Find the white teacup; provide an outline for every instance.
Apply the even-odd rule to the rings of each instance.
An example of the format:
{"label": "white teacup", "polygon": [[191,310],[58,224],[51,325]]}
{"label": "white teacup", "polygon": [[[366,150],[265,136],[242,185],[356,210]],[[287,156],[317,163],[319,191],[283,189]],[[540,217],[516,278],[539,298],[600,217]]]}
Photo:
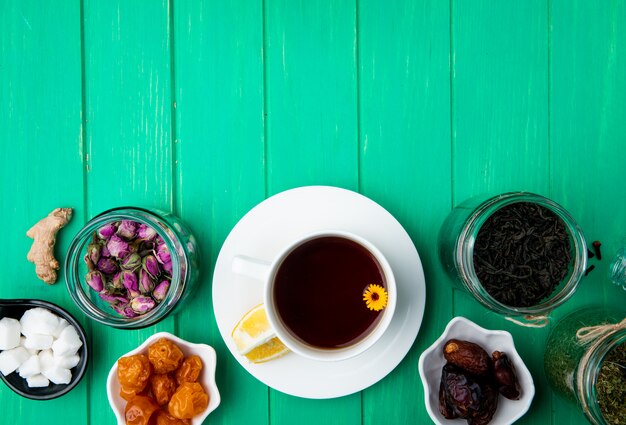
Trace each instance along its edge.
{"label": "white teacup", "polygon": [[[361,237],[345,231],[326,230],[305,235],[294,241],[277,254],[271,262],[245,256],[237,256],[233,258],[232,269],[234,273],[251,277],[264,284],[264,302],[269,321],[279,339],[293,352],[308,358],[321,361],[335,361],[344,360],[359,355],[376,343],[386,331],[392,319],[396,305],[397,293],[395,279],[391,268],[385,257],[373,244]],[[366,331],[363,337],[352,344],[338,348],[323,348],[306,343],[303,339],[294,334],[285,324],[276,305],[274,290],[277,279],[277,275],[286,259],[298,248],[314,240],[327,237],[334,237],[349,240],[359,245],[367,251],[377,263],[382,276],[387,294],[387,305],[381,312],[376,324]],[[365,300],[362,307],[365,308]]]}

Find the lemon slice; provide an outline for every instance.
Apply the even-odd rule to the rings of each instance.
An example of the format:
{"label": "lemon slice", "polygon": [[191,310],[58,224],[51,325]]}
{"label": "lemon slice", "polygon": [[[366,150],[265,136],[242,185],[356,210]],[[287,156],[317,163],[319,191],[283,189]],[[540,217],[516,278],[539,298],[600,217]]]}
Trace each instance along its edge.
{"label": "lemon slice", "polygon": [[264,305],[260,304],[248,311],[237,324],[233,330],[231,335],[236,345],[238,352],[249,360],[254,363],[263,363],[275,359],[285,354],[290,351],[277,337],[268,320]]}

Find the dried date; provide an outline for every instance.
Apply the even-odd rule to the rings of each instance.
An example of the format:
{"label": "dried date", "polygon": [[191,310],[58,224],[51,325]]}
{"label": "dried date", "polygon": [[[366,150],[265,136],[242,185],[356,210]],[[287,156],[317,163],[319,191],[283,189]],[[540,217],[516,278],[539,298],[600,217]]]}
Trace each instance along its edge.
{"label": "dried date", "polygon": [[479,375],[484,375],[490,370],[491,360],[487,352],[477,344],[467,341],[452,339],[444,344],[443,353],[446,360],[450,363],[472,374]]}
{"label": "dried date", "polygon": [[453,413],[462,418],[469,418],[477,415],[481,407],[482,391],[480,384],[470,375],[453,364],[449,363],[442,368],[442,381],[444,385],[444,398],[452,409]]}
{"label": "dried date", "polygon": [[446,394],[446,385],[445,378],[446,374],[442,369],[442,375],[440,383],[439,392],[439,410],[443,417],[447,419],[454,419],[458,418],[458,415],[450,403]]}
{"label": "dried date", "polygon": [[518,400],[520,397],[520,387],[514,367],[509,358],[505,353],[498,351],[494,351],[492,354],[494,369],[494,374],[495,382],[497,383],[499,392],[505,397],[512,400]]}
{"label": "dried date", "polygon": [[481,383],[482,395],[481,408],[474,417],[467,418],[468,425],[485,425],[489,423],[495,414],[498,404],[498,392],[490,382],[486,381]]}

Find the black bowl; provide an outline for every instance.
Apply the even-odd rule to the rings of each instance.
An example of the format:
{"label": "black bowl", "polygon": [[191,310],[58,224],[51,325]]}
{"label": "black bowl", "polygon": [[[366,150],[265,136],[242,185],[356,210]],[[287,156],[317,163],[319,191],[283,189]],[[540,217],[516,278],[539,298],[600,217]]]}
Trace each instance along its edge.
{"label": "black bowl", "polygon": [[47,309],[68,321],[76,330],[80,337],[83,344],[79,349],[80,361],[75,367],[71,369],[72,375],[70,383],[66,384],[56,384],[50,383],[48,387],[33,388],[29,388],[25,379],[21,378],[18,373],[14,372],[6,376],[0,374],[0,378],[15,392],[24,397],[35,400],[50,400],[61,396],[72,390],[80,381],[84,375],[87,369],[89,353],[86,334],[80,323],[68,312],[55,304],[43,300],[25,299],[14,299],[12,300],[0,300],[0,318],[5,317],[15,318],[19,320],[25,311],[37,307],[41,307]]}

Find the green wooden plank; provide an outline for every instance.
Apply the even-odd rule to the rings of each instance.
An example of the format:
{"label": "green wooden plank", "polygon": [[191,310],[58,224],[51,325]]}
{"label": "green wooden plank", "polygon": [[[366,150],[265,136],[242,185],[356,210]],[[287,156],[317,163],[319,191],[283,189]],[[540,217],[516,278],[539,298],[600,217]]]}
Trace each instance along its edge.
{"label": "green wooden plank", "polygon": [[[0,154],[0,181],[2,196],[0,203],[0,219],[4,229],[4,247],[0,260],[3,277],[0,283],[0,298],[33,298],[51,301],[69,310],[83,325],[87,323],[67,294],[63,269],[59,272],[57,284],[50,286],[37,279],[33,265],[25,260],[32,241],[24,235],[30,227],[56,207],[71,207],[75,209],[73,219],[59,234],[55,251],[56,258],[62,263],[72,237],[84,224],[81,143],[81,66],[79,1],[72,1],[61,4],[44,4],[34,1],[2,1],[0,5]],[[87,400],[89,383],[88,374],[73,391],[61,398],[43,403],[25,399],[12,392],[5,385],[0,385],[0,407],[3,423],[47,423],[51,424],[86,423],[88,415]],[[64,415],[49,413],[65,411]]]}
{"label": "green wooden plank", "polygon": [[439,228],[451,206],[451,172],[449,86],[449,4],[435,1],[415,2],[366,0],[359,2],[360,118],[361,166],[361,191],[388,209],[404,226],[414,241],[422,260],[426,278],[427,307],[416,342],[404,361],[384,380],[363,393],[363,424],[391,424],[424,423],[428,420],[417,364],[420,354],[438,337],[452,316],[452,288],[442,283],[443,271],[436,254],[436,241]]}
{"label": "green wooden plank", "polygon": [[[456,1],[452,3],[452,68],[453,200],[456,205],[467,198],[486,192],[497,193],[518,190],[525,190],[549,195],[548,80],[548,10],[546,0],[537,0],[512,4],[496,3],[488,1]],[[511,332],[519,352],[532,374],[535,382],[536,396],[529,412],[518,422],[523,423],[549,423],[552,415],[549,392],[543,371],[543,344],[549,330],[524,328],[505,321],[503,317],[490,312],[464,292],[455,290],[454,313],[468,318],[489,329],[502,329]]]}
{"label": "green wooden plank", "polygon": [[[111,207],[127,205],[168,210],[172,209],[172,183],[171,88],[169,15],[168,2],[120,2],[106,3],[84,0],[84,41],[87,154],[88,158],[87,188],[88,214],[91,217]],[[97,324],[93,325],[94,334],[99,336],[94,341],[94,363],[91,393],[91,423],[110,423],[115,420],[108,405],[105,387],[106,377],[111,366],[119,356],[134,348],[156,331],[175,331],[175,319],[171,317],[155,326],[137,331],[118,330]]]}
{"label": "green wooden plank", "polygon": [[[624,77],[626,73],[626,1],[605,2],[601,6],[591,1],[568,2],[555,0],[551,4],[551,152],[553,175],[553,194],[555,199],[568,207],[583,229],[588,241],[600,240],[602,244],[603,260],[591,259],[589,263],[595,265],[595,270],[585,278],[576,294],[555,316],[560,316],[587,305],[613,306],[624,311],[626,293],[608,281],[607,275],[610,260],[620,246],[626,243],[626,200],[622,183],[626,180],[624,161],[626,154],[626,81]],[[567,401],[554,396],[555,420],[564,423],[586,423],[582,413]]]}
{"label": "green wooden plank", "polygon": [[174,2],[176,104],[178,183],[177,194],[178,210],[182,218],[190,224],[198,241],[201,255],[200,268],[201,274],[198,290],[179,315],[179,335],[194,342],[208,343],[216,349],[218,358],[217,381],[223,404],[209,417],[210,424],[263,424],[268,422],[268,388],[249,375],[229,352],[218,331],[213,313],[211,284],[214,265],[223,242],[234,225],[248,210],[264,199],[263,67],[261,51],[263,46],[263,19],[261,2],[246,0],[234,2],[199,2],[182,0]]}
{"label": "green wooden plank", "polygon": [[[357,190],[358,161],[356,82],[356,10],[354,2],[294,1],[272,1],[265,2],[265,69],[267,117],[267,188],[270,195],[289,188],[311,184],[327,184]],[[272,424],[356,424],[361,423],[361,396],[357,394],[334,400],[306,400],[270,391],[270,419]]]}
{"label": "green wooden plank", "polygon": [[327,184],[356,190],[357,180],[356,67],[356,49],[355,32],[356,14],[354,2],[292,1],[267,0],[266,5],[265,42],[266,56],[267,145],[268,187],[269,195],[293,187],[311,184]]}

